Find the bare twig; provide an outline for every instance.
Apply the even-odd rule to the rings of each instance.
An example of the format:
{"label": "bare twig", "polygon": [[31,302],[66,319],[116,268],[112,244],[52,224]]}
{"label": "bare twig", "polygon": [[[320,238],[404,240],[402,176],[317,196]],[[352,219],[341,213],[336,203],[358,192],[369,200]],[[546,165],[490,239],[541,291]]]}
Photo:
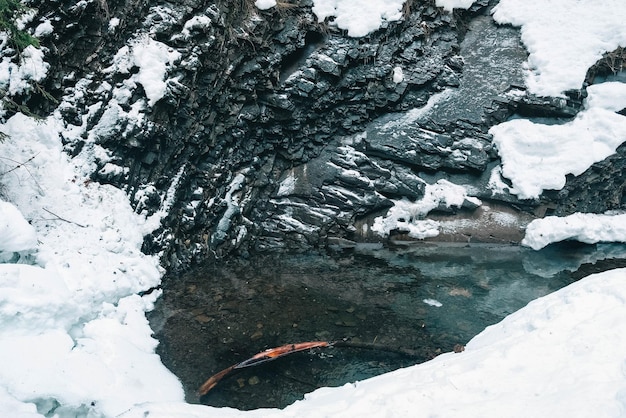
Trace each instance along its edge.
{"label": "bare twig", "polygon": [[58,215],[45,208],[43,208],[43,210],[54,216],[58,219],[65,222],[77,225],[78,226],[84,228],[86,228],[86,226],[73,221],[71,221],[61,217]]}
{"label": "bare twig", "polygon": [[12,162],[18,165],[9,170],[0,174],[0,176],[10,173],[20,168],[24,168],[28,173],[37,187],[38,187],[39,191],[43,193],[43,190],[41,186],[37,181],[29,169],[26,164],[30,162],[37,157],[39,153],[37,153],[30,158],[24,162],[20,162],[7,157],[0,157],[4,159]]}
{"label": "bare twig", "polygon": [[394,347],[386,345],[371,343],[352,341],[344,340],[346,341],[337,341],[332,343],[333,346],[338,347],[345,347],[365,349],[390,352],[403,355],[408,357],[415,358],[419,358],[423,356],[417,351],[402,347]]}
{"label": "bare twig", "polygon": [[4,175],[16,170],[21,167],[27,168],[24,166],[35,158],[36,158],[38,154],[36,154],[24,162],[22,163],[19,162],[6,157],[0,157],[15,163],[18,165],[7,171],[0,173],[0,176]]}

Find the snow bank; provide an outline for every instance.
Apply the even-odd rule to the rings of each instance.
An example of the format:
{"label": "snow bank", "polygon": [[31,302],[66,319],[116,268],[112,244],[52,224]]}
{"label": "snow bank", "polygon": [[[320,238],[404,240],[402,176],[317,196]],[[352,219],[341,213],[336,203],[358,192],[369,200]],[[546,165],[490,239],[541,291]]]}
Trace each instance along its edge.
{"label": "snow bank", "polygon": [[[468,343],[465,352],[445,354],[425,364],[401,370],[336,390],[322,389],[310,395],[307,401],[298,403],[287,409],[294,416],[307,416],[306,402],[317,403],[316,414],[331,416],[369,415],[383,414],[387,407],[393,406],[394,416],[452,416],[473,417],[496,416],[548,416],[557,412],[561,416],[618,416],[623,410],[626,386],[623,369],[626,354],[614,348],[626,343],[626,336],[616,334],[616,329],[624,329],[622,318],[626,311],[626,270],[621,270],[595,276],[534,302],[496,325],[488,328]],[[604,367],[613,369],[603,372]]]}
{"label": "snow bank", "polygon": [[591,86],[588,90],[589,96],[586,102],[586,109],[578,114],[573,121],[560,125],[546,125],[522,119],[512,120],[493,127],[489,131],[502,159],[502,175],[510,180],[512,185],[509,191],[522,199],[537,198],[545,189],[560,190],[565,184],[567,174],[580,175],[594,163],[603,160],[614,153],[619,145],[626,141],[626,118],[614,111],[626,107],[626,84],[614,82]]}
{"label": "snow bank", "polygon": [[[536,198],[545,190],[559,190],[564,186],[568,174],[579,175],[586,171],[591,165],[608,157],[626,140],[626,117],[615,113],[626,108],[626,83],[611,82],[589,86],[585,107],[572,121],[561,125],[545,125],[525,120],[513,120],[494,127],[490,130],[503,163],[493,171],[490,183],[497,191],[506,189],[520,198]],[[527,80],[529,91],[538,95],[557,96],[567,89],[580,89],[587,71],[604,53],[626,45],[626,3],[620,0],[609,0],[598,3],[590,0],[571,1],[557,0],[550,2],[532,0],[523,2],[502,0],[494,9],[493,16],[496,21],[521,26],[522,39],[529,52]],[[588,243],[608,241],[626,242],[626,232],[622,226],[623,216],[576,214],[564,218],[550,217],[532,222],[527,228],[523,244],[538,250],[552,242],[573,239]],[[509,178],[512,188],[502,182],[501,177]]]}
{"label": "snow bank", "polygon": [[619,46],[626,46],[626,3],[622,0],[576,0],[548,0],[501,0],[492,13],[494,18],[499,23],[521,26],[521,38],[529,53],[526,78],[527,86],[532,93],[542,96],[560,96],[564,90],[581,88],[588,68],[601,58],[603,53],[615,50]]}
{"label": "snow bank", "polygon": [[[347,30],[349,37],[362,37],[382,27],[385,23],[399,20],[403,18],[402,11],[406,0],[314,0],[313,11],[320,22],[330,17],[334,17],[333,21],[339,28]],[[436,0],[436,6],[441,7],[450,12],[455,8],[468,9],[476,0]],[[256,5],[262,10],[276,5],[274,0],[257,0]]]}
{"label": "snow bank", "polygon": [[2,252],[19,252],[33,250],[37,247],[37,242],[35,230],[22,216],[18,209],[12,204],[0,200],[0,237],[3,237],[0,241],[0,261],[3,257]]}
{"label": "snow bank", "polygon": [[626,214],[613,215],[605,214],[590,214],[577,213],[563,217],[550,216],[545,218],[532,221],[526,228],[526,234],[521,244],[538,250],[552,243],[570,239],[589,244],[601,242],[626,242]]}
{"label": "snow bank", "polygon": [[154,352],[157,343],[145,317],[145,311],[151,309],[158,292],[141,297],[136,294],[159,284],[161,275],[157,258],[145,256],[140,250],[148,221],[133,213],[125,194],[115,187],[96,184],[80,176],[85,158],[94,158],[81,153],[72,161],[62,150],[59,133],[64,127],[53,117],[40,122],[18,113],[0,127],[10,137],[0,145],[4,197],[13,204],[0,203],[0,223],[4,233],[0,235],[0,248],[25,252],[27,264],[0,263],[0,410],[19,401],[25,404],[7,417],[34,416],[34,410],[45,413],[53,409],[57,416],[117,416],[138,402],[161,399],[183,401],[183,393],[179,382],[162,364]]}
{"label": "snow bank", "polygon": [[334,17],[334,22],[338,27],[347,31],[349,36],[354,37],[361,37],[380,28],[386,22],[396,21],[402,19],[402,10],[405,0],[314,0],[313,11],[320,22],[327,18]]}
{"label": "snow bank", "polygon": [[617,112],[626,108],[626,83],[616,82],[606,82],[604,83],[592,85],[587,88],[589,95],[586,99],[586,106],[590,108],[600,108],[610,111]]}

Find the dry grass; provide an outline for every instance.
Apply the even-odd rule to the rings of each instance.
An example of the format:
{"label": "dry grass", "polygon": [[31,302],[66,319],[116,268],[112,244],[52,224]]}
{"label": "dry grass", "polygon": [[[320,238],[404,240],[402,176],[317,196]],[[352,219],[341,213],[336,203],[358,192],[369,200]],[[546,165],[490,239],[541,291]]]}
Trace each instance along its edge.
{"label": "dry grass", "polygon": [[626,70],[626,47],[619,47],[613,51],[605,53],[601,59],[588,70],[586,78],[586,83],[592,84],[596,76],[605,76],[618,73],[618,72]]}
{"label": "dry grass", "polygon": [[606,65],[613,74],[615,74],[625,69],[626,69],[626,48],[622,47],[618,47],[617,49],[604,55],[603,59]]}
{"label": "dry grass", "polygon": [[276,8],[280,10],[284,10],[293,9],[299,7],[298,5],[291,3],[287,1],[282,1],[278,0],[277,2],[276,0]]}
{"label": "dry grass", "polygon": [[402,15],[404,20],[408,19],[412,12],[414,8],[413,9],[414,4],[418,1],[414,0],[406,0],[403,5],[402,10]]}

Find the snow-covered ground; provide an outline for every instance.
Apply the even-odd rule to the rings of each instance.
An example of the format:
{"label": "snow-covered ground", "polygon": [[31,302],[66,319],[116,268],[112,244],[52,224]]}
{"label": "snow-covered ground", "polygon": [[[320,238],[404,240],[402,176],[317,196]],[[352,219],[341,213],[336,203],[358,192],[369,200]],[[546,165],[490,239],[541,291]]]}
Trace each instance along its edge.
{"label": "snow-covered ground", "polygon": [[[626,417],[626,270],[615,270],[590,277],[536,301],[475,337],[462,353],[446,353],[426,363],[339,388],[318,390],[285,409],[244,412],[185,404],[181,385],[154,353],[156,344],[145,316],[159,292],[138,296],[159,283],[161,273],[156,258],[141,254],[142,236],[153,229],[167,209],[167,196],[163,196],[163,211],[148,219],[133,212],[123,191],[87,181],[94,158],[107,159],[102,150],[88,140],[83,152],[72,160],[62,151],[60,133],[77,136],[54,115],[39,123],[19,113],[0,127],[10,137],[0,144],[0,371],[0,416],[23,418],[51,415],[59,417],[121,417],[333,416],[569,416]],[[528,85],[532,92],[558,95],[563,89],[580,87],[585,70],[604,52],[626,44],[626,4],[621,0],[553,0],[501,1],[494,16],[501,22],[522,26],[523,39],[529,49]],[[522,135],[528,131],[565,141],[578,126],[586,132],[574,135],[581,143],[562,145],[558,150],[563,161],[573,161],[587,153],[595,155],[584,164],[610,154],[623,138],[625,117],[612,113],[624,106],[623,85],[593,87],[584,112],[570,124],[548,127],[513,120],[493,129],[502,154],[502,172],[513,184],[513,191],[530,196],[549,186],[530,174],[542,166],[527,167],[527,156],[553,157],[555,150]],[[548,218],[529,225],[526,244],[535,248],[570,237],[592,242],[608,240],[626,241],[623,215],[609,214],[598,216],[582,214],[566,218]],[[176,57],[164,53],[159,42],[148,40],[133,42],[132,50],[120,55],[114,71],[121,71],[122,58],[151,65],[131,81],[144,84],[149,106],[161,95],[166,68]],[[352,0],[315,0],[320,15],[337,13],[337,24],[372,27],[397,18],[402,1],[370,1],[371,8],[351,8]],[[10,77],[26,72],[31,79],[45,76],[46,62],[34,52],[23,56],[31,61],[23,69],[4,60],[0,67],[0,87],[17,90],[27,88],[22,79],[6,77],[5,69],[11,66]],[[441,193],[433,187],[432,204],[440,204],[445,191],[466,189],[439,184]],[[472,1],[436,0],[444,8],[469,7]],[[552,162],[560,167],[557,176],[582,170]],[[273,8],[275,1],[257,0],[258,7]],[[429,207],[427,201],[414,210],[417,216]],[[444,203],[457,204],[456,198],[446,196]],[[518,139],[525,139],[524,148],[514,146]]]}

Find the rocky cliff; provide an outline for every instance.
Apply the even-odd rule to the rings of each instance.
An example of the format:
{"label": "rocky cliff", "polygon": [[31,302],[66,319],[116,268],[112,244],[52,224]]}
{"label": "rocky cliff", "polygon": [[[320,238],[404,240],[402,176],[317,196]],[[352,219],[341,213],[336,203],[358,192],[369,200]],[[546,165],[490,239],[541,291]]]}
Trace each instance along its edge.
{"label": "rocky cliff", "polygon": [[[564,189],[532,200],[520,200],[505,190],[494,191],[489,182],[499,159],[488,129],[514,115],[565,120],[577,114],[585,96],[585,88],[567,93],[567,99],[535,97],[524,90],[521,66],[526,57],[516,28],[497,26],[488,13],[494,1],[479,0],[468,10],[448,14],[429,0],[406,1],[403,18],[361,38],[350,37],[330,19],[319,22],[312,10],[312,0],[294,0],[260,11],[251,0],[174,1],[34,1],[30,4],[37,12],[28,25],[34,30],[43,21],[50,23],[54,30],[39,37],[51,69],[41,91],[19,98],[40,114],[59,112],[68,127],[64,143],[68,153],[92,152],[91,179],[126,189],[137,211],[149,214],[168,208],[161,227],[144,241],[145,252],[163,252],[163,264],[174,272],[212,257],[243,256],[252,252],[347,248],[358,242],[406,238],[406,230],[392,230],[384,238],[373,231],[375,220],[402,199],[420,201],[434,184],[463,184],[471,193],[459,204],[441,201],[414,215],[421,218],[474,219],[474,227],[448,234],[448,239],[515,240],[514,232],[489,231],[489,211],[479,207],[474,197],[521,223],[546,213],[598,212],[624,207],[624,150],[569,181]],[[608,71],[600,64],[591,71],[588,82]]]}

